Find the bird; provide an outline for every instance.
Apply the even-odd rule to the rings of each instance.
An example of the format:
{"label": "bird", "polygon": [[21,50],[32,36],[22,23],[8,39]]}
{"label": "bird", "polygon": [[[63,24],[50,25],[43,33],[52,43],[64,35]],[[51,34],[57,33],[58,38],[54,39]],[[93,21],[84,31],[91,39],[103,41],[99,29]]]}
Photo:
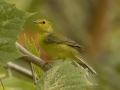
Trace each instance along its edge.
{"label": "bird", "polygon": [[48,21],[44,19],[39,19],[35,21],[32,22],[37,26],[37,27],[39,44],[43,50],[53,57],[54,57],[65,60],[67,58],[69,58],[73,60],[78,63],[80,67],[81,65],[81,67],[86,69],[87,68],[89,73],[93,75],[97,74],[95,70],[84,60],[83,59],[81,56],[81,55],[76,48],[82,48],[84,47],[80,45],[76,42],[67,38],[64,36],[54,31],[52,27],[52,24]]}

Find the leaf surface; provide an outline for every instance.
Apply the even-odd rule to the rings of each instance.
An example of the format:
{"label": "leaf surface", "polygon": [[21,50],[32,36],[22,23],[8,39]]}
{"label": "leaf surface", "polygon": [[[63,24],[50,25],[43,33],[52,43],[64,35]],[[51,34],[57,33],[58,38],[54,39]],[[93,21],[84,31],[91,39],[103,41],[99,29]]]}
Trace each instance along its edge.
{"label": "leaf surface", "polygon": [[32,15],[34,14],[32,13],[28,13],[20,10],[16,8],[17,7],[13,4],[10,4],[4,1],[5,0],[0,0],[0,65],[4,65],[8,62],[12,60],[14,60],[23,56],[24,56],[23,54],[18,51],[15,45],[15,41],[16,43],[18,33],[22,30],[22,27],[27,18],[31,16]]}
{"label": "leaf surface", "polygon": [[37,84],[37,90],[86,90],[88,86],[93,85],[86,79],[86,75],[87,71],[86,69],[82,69],[81,67],[76,67],[72,65],[69,61],[67,61],[63,62],[63,63],[59,65],[54,67],[45,73],[39,80]]}

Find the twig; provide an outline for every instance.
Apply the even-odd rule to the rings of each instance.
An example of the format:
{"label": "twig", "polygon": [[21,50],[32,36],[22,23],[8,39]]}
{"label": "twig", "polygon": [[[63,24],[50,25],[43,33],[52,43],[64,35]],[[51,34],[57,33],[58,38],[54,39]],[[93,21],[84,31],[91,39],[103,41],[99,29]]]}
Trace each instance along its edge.
{"label": "twig", "polygon": [[9,66],[8,64],[7,66],[7,70],[9,78],[10,77],[12,77],[12,72],[10,67]]}
{"label": "twig", "polygon": [[32,77],[32,75],[31,71],[18,65],[11,62],[7,63],[7,66],[10,68],[14,69],[27,75],[31,77]]}
{"label": "twig", "polygon": [[[25,59],[35,64],[40,67],[45,71],[46,71],[52,67],[51,65],[47,63],[46,65],[46,62],[32,54],[24,48],[22,46],[16,42],[16,46],[19,50],[21,52],[26,55],[28,55],[23,58],[27,58]],[[43,68],[43,66],[44,66],[44,67]]]}
{"label": "twig", "polygon": [[37,77],[34,71],[33,66],[31,62],[29,62],[32,74],[34,83],[36,84],[37,82]]}
{"label": "twig", "polygon": [[0,77],[0,81],[3,88],[3,90],[5,90],[5,88],[1,78]]}

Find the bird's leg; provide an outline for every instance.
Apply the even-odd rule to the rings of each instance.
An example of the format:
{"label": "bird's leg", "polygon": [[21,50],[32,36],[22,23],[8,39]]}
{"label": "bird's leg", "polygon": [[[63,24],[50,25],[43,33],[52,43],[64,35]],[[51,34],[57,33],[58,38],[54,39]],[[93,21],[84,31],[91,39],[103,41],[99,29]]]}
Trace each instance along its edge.
{"label": "bird's leg", "polygon": [[48,62],[44,62],[46,63],[42,66],[42,70],[46,64],[49,64],[52,68],[52,65]]}

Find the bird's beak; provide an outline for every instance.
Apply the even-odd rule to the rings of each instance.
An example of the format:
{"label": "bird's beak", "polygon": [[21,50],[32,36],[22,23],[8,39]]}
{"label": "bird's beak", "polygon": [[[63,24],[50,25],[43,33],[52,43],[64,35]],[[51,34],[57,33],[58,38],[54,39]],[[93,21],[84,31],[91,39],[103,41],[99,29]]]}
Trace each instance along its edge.
{"label": "bird's beak", "polygon": [[40,23],[37,21],[33,21],[33,23],[38,24]]}

